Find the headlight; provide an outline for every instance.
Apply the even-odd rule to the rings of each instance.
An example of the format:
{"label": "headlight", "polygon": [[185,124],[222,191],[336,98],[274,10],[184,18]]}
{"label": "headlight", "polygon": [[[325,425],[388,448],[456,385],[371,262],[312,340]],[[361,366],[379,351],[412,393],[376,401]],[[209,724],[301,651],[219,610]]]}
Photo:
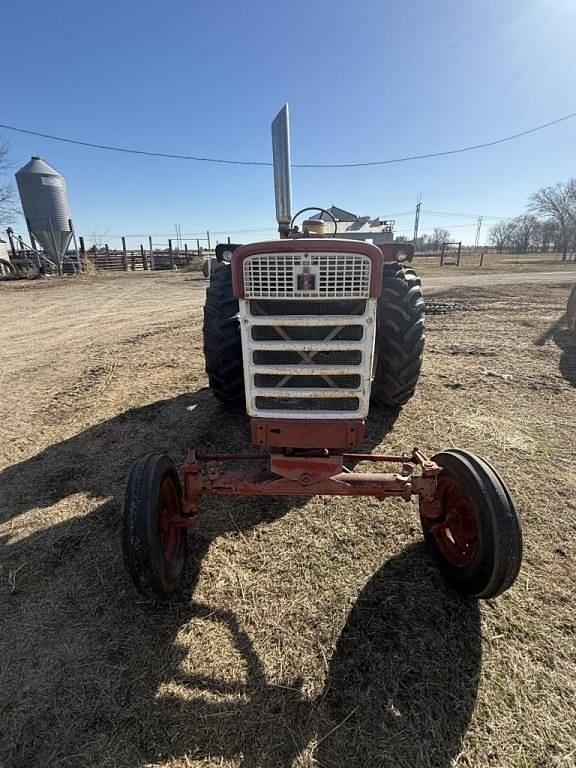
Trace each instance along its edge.
{"label": "headlight", "polygon": [[225,262],[230,263],[232,258],[232,251],[230,250],[224,250],[222,254],[222,260]]}
{"label": "headlight", "polygon": [[396,260],[399,262],[403,262],[409,259],[409,255],[403,251],[398,251],[396,254]]}

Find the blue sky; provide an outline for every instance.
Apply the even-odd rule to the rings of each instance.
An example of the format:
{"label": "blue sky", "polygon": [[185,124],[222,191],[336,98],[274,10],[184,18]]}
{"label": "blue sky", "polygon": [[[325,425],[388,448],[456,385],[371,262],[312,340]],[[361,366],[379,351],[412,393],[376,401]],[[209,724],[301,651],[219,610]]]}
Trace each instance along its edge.
{"label": "blue sky", "polygon": [[[0,122],[83,140],[167,152],[264,161],[271,160],[270,121],[286,100],[291,107],[293,163],[359,162],[457,147],[495,139],[576,111],[576,4],[571,0],[407,0],[366,2],[262,0],[240,2],[199,0],[146,3],[123,0],[86,3],[56,0],[51,3],[13,3],[3,19],[2,40],[3,103]],[[97,231],[114,244],[114,235],[154,233],[156,242],[165,241],[177,222],[185,234],[211,229],[240,242],[273,235],[275,227],[271,168],[223,166],[125,155],[67,145],[1,130],[0,135],[10,141],[11,159],[17,168],[38,153],[67,177],[76,230],[87,237]],[[521,212],[531,191],[574,175],[576,119],[508,144],[467,154],[380,167],[352,169],[296,169],[293,174],[294,206],[335,204],[362,214],[387,216],[412,211],[420,193],[424,211],[450,212],[450,216],[423,214],[420,229],[447,226],[457,238],[473,242],[476,222],[453,214],[508,216]],[[413,213],[396,217],[398,233],[411,233]]]}

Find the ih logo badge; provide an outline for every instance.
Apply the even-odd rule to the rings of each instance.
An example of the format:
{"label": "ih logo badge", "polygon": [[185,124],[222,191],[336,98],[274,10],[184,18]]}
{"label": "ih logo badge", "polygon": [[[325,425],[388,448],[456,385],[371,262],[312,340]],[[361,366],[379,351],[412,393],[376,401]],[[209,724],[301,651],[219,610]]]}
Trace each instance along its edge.
{"label": "ih logo badge", "polygon": [[316,274],[312,271],[310,266],[304,266],[301,272],[297,276],[297,290],[307,292],[316,290]]}

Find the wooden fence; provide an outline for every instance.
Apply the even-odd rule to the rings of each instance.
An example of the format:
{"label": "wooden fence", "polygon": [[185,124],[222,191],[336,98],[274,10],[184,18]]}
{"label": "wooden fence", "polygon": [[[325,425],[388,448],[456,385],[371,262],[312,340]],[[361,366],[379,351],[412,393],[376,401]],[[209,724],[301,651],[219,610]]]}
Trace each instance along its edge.
{"label": "wooden fence", "polygon": [[0,277],[4,279],[56,273],[73,274],[84,271],[84,265],[92,264],[96,270],[126,271],[159,271],[174,270],[186,268],[201,271],[205,262],[214,256],[214,252],[211,248],[203,249],[197,239],[197,249],[189,249],[185,242],[181,248],[173,247],[172,240],[168,240],[168,247],[153,247],[152,237],[148,237],[148,248],[141,244],[135,249],[127,249],[125,236],[121,238],[122,249],[111,249],[107,244],[102,247],[93,246],[86,250],[83,236],[78,238],[78,251],[68,252],[62,262],[61,267],[48,258],[32,237],[32,247],[8,229],[10,248],[6,250],[6,259],[0,259]]}
{"label": "wooden fence", "polygon": [[212,255],[210,251],[190,251],[185,243],[183,250],[173,248],[170,240],[167,248],[161,249],[154,249],[150,241],[148,249],[141,244],[138,249],[127,249],[125,239],[122,237],[122,249],[110,249],[107,244],[102,248],[85,249],[83,238],[80,238],[80,254],[82,259],[91,262],[97,270],[126,271],[157,271],[181,269],[186,267],[201,270],[204,260]]}

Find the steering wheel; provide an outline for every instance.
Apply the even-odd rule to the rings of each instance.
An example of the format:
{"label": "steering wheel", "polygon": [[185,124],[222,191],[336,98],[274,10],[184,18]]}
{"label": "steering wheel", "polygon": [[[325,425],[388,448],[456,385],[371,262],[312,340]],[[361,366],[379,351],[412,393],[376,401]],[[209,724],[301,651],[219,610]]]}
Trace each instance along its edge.
{"label": "steering wheel", "polygon": [[334,215],[329,211],[325,209],[318,207],[307,207],[298,211],[293,217],[290,223],[290,229],[292,230],[294,223],[299,216],[304,213],[308,211],[314,211],[324,213],[331,219],[335,227],[334,231],[331,236],[333,238],[336,236],[338,223]]}

